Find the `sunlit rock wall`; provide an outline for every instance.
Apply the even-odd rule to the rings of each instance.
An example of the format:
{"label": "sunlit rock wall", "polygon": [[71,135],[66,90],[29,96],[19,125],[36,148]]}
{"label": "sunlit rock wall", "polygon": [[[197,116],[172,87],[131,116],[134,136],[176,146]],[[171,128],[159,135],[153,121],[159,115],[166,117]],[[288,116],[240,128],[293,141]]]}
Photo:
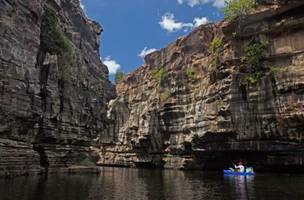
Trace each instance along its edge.
{"label": "sunlit rock wall", "polygon": [[[304,107],[303,103],[304,85],[304,44],[303,40],[304,30],[304,3],[300,1],[286,1],[268,2],[264,1],[254,13],[229,22],[225,21],[215,24],[202,25],[186,36],[180,38],[163,49],[146,56],[144,65],[135,71],[127,75],[117,86],[118,97],[110,103],[108,113],[111,126],[100,135],[100,165],[136,166],[141,167],[191,168],[208,169],[221,169],[240,159],[260,169],[293,167],[298,170],[302,169],[303,161]],[[258,41],[266,45],[261,62],[268,68],[254,84],[247,79],[252,72],[242,59],[244,55],[244,48],[250,41]],[[222,39],[222,44],[215,54],[211,52],[211,44],[214,38]],[[215,67],[210,66],[215,60]]]}

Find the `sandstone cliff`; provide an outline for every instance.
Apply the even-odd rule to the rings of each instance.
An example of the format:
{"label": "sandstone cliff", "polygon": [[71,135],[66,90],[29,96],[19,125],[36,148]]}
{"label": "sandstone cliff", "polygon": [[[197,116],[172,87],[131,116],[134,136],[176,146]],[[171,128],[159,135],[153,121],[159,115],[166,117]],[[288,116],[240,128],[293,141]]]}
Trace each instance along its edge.
{"label": "sandstone cliff", "polygon": [[82,169],[89,172],[96,171],[95,164],[104,165],[134,167],[159,167],[185,169],[221,169],[240,158],[259,169],[284,169],[285,167],[303,170],[304,150],[303,142],[304,116],[303,94],[304,90],[304,45],[303,41],[304,23],[304,2],[297,0],[292,1],[282,0],[273,1],[261,0],[257,10],[247,16],[230,21],[204,25],[197,28],[187,36],[180,38],[165,48],[146,56],[144,65],[128,75],[116,86],[117,98],[114,89],[108,80],[108,71],[99,58],[99,37],[103,28],[97,23],[86,18],[79,5],[79,0],[0,0],[0,134],[0,175],[18,175],[64,171],[76,172]]}
{"label": "sandstone cliff", "polygon": [[0,0],[0,118],[0,175],[39,173],[57,171],[68,168],[73,171],[75,167],[83,166],[87,169],[95,166],[96,156],[90,149],[98,135],[105,128],[106,104],[111,97],[115,96],[114,89],[108,80],[108,68],[102,64],[99,57],[99,37],[103,28],[97,23],[86,18],[79,4],[79,0]]}
{"label": "sandstone cliff", "polygon": [[258,169],[294,167],[299,170],[303,169],[304,153],[303,138],[304,124],[304,41],[304,1],[260,1],[261,4],[255,12],[247,16],[228,22],[204,25],[196,29],[187,36],[180,38],[165,48],[146,56],[144,65],[126,76],[117,86],[118,97],[109,104],[108,117],[111,122],[108,129],[100,134],[100,165],[179,168],[220,169],[241,158]]}

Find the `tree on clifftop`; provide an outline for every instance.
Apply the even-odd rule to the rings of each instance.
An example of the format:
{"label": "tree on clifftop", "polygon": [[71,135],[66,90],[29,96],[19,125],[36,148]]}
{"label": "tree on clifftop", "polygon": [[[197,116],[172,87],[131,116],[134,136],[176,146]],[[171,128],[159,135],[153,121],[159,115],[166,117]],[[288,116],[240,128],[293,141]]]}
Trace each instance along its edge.
{"label": "tree on clifftop", "polygon": [[256,4],[256,0],[226,0],[225,3],[225,8],[223,9],[224,15],[226,19],[234,19],[234,18],[239,16],[248,14],[249,12],[253,10]]}

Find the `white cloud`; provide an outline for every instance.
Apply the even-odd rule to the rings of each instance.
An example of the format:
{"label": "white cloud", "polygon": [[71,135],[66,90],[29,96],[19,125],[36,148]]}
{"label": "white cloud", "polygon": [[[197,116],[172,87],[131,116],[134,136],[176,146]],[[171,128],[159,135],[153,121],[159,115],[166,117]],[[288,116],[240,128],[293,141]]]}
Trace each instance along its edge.
{"label": "white cloud", "polygon": [[82,0],[80,0],[80,6],[84,11],[85,9],[85,7],[83,3],[82,4]]}
{"label": "white cloud", "polygon": [[157,49],[153,48],[148,49],[146,46],[138,55],[138,56],[143,58],[147,55],[153,52],[157,51]]}
{"label": "white cloud", "polygon": [[193,7],[199,4],[200,4],[200,0],[177,0],[179,4],[187,3],[190,7]]}
{"label": "white cloud", "polygon": [[108,67],[109,73],[110,74],[114,74],[116,73],[119,68],[120,70],[120,64],[118,64],[115,60],[111,59],[111,57],[109,56],[107,57],[103,60],[103,63]]}
{"label": "white cloud", "polygon": [[192,23],[188,23],[178,22],[174,19],[174,14],[170,13],[167,13],[163,15],[161,21],[159,23],[161,27],[169,32],[173,32],[178,31],[184,29],[188,29],[193,27],[193,25]]}
{"label": "white cloud", "polygon": [[[205,17],[198,17],[194,18],[193,23],[189,23],[179,22],[175,20],[174,14],[170,13],[167,13],[163,15],[161,20],[159,23],[161,27],[162,28],[167,31],[169,32],[173,32],[182,30],[186,31],[193,28],[193,27],[197,27],[203,24],[205,24],[209,22],[209,20]],[[183,0],[178,0],[181,1]]]}
{"label": "white cloud", "polygon": [[191,7],[208,3],[212,3],[213,6],[217,8],[223,8],[225,5],[225,0],[177,0],[178,3],[181,4],[185,3]]}
{"label": "white cloud", "polygon": [[213,5],[214,7],[221,8],[225,7],[225,0],[214,0]]}
{"label": "white cloud", "polygon": [[206,24],[210,21],[205,17],[200,17],[202,18],[197,17],[195,19],[194,17],[193,23],[194,27],[197,27],[204,24]]}

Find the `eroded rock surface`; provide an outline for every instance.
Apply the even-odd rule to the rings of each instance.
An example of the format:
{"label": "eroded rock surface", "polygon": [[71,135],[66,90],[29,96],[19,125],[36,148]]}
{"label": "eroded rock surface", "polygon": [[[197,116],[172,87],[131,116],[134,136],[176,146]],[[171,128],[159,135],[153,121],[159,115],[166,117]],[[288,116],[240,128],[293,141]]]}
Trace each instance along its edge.
{"label": "eroded rock surface", "polygon": [[[105,128],[106,104],[115,94],[114,89],[108,80],[108,71],[106,66],[101,63],[99,53],[99,37],[103,28],[97,23],[86,18],[79,4],[79,0],[0,0],[0,117],[0,175],[8,175],[50,172],[71,169],[73,172],[85,167],[96,171],[94,167],[98,155],[93,153],[92,148],[99,133]],[[67,57],[46,51],[41,40],[43,29],[41,22],[47,8],[55,12],[59,22],[59,29],[71,44],[72,52],[72,61],[67,65],[63,63]],[[68,70],[64,78],[62,74],[64,70]]]}
{"label": "eroded rock surface", "polygon": [[[77,0],[0,0],[0,175],[20,175],[51,172],[97,172],[96,165],[176,168],[181,169],[221,169],[232,162],[241,159],[259,169],[287,169],[303,170],[304,150],[303,142],[304,116],[303,94],[304,90],[304,44],[303,40],[304,26],[304,2],[297,0],[292,1],[282,0],[273,1],[261,0],[257,9],[249,15],[234,20],[200,26],[187,36],[178,39],[167,47],[146,56],[144,65],[128,75],[116,86],[117,98],[114,89],[108,80],[108,71],[99,58],[99,37],[103,28],[97,23],[86,18]],[[59,40],[64,38],[69,41],[72,50],[60,54],[55,50],[51,52],[43,38],[44,27],[40,24],[48,8],[54,11],[58,19],[58,29],[63,35]],[[246,57],[246,45],[248,54],[256,51],[253,57]],[[262,54],[257,56],[260,47]]]}
{"label": "eroded rock surface", "polygon": [[[179,168],[220,169],[241,158],[258,169],[281,169],[294,167],[299,170],[303,169],[304,154],[303,150],[304,112],[303,93],[304,95],[304,44],[303,40],[304,30],[304,3],[300,1],[261,1],[260,9],[249,15],[230,22],[225,22],[200,26],[187,36],[180,38],[165,48],[146,56],[144,65],[137,70],[127,75],[117,86],[118,97],[109,104],[108,116],[111,123],[110,127],[100,135],[100,165],[107,165]],[[266,45],[260,62],[264,65],[261,74],[244,61],[244,47],[251,42],[258,42]],[[211,51],[211,44],[216,37],[222,41],[215,53]]]}

